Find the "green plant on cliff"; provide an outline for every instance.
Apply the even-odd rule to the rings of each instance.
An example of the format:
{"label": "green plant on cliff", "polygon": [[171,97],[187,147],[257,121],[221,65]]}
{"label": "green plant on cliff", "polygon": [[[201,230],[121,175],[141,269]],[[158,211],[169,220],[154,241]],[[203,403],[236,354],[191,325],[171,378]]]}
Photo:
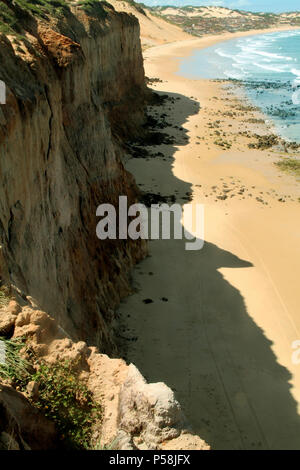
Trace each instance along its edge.
{"label": "green plant on cliff", "polygon": [[63,11],[67,8],[67,4],[65,0],[14,0],[13,6],[18,7],[22,10],[34,14],[41,16],[45,14],[56,14]]}
{"label": "green plant on cliff", "polygon": [[0,33],[8,34],[21,33],[23,21],[30,17],[29,15],[35,16],[39,18],[47,19],[48,15],[54,16],[58,16],[68,10],[67,3],[63,0],[16,0],[12,3],[4,0],[0,0]]}
{"label": "green plant on cliff", "polygon": [[0,289],[0,307],[3,306],[7,305],[10,299],[9,292],[6,286],[1,286]]}
{"label": "green plant on cliff", "polygon": [[11,381],[13,385],[19,388],[24,389],[30,379],[30,363],[21,356],[20,352],[24,347],[25,343],[23,338],[18,338],[10,340],[4,338],[0,338],[1,342],[4,347],[4,354],[5,362],[0,363],[0,378]]}
{"label": "green plant on cliff", "polygon": [[75,364],[69,361],[58,361],[54,364],[49,364],[45,362],[41,362],[37,371],[31,378],[38,383],[38,398],[34,403],[43,413],[47,417],[55,422],[60,433],[71,445],[77,448],[89,448],[92,432],[92,428],[96,421],[101,420],[102,412],[101,406],[95,402],[91,393],[85,384],[79,380],[79,374]]}
{"label": "green plant on cliff", "polygon": [[104,6],[106,5],[111,8],[111,5],[107,4],[105,1],[93,0],[80,0],[77,4],[78,8],[79,7],[86,12],[84,13],[90,14],[94,14],[99,18],[105,19],[107,17],[107,13],[103,7]]}
{"label": "green plant on cliff", "polygon": [[[75,361],[58,361],[52,365],[36,358],[26,345],[24,338],[18,338],[9,340],[0,337],[2,349],[4,348],[4,361],[0,362],[0,379],[7,380],[18,390],[25,391],[27,385],[31,380],[38,384],[38,393],[29,399],[47,418],[55,422],[62,439],[72,448],[89,448],[94,424],[101,421],[102,413],[102,406],[95,402],[91,392],[83,381],[79,379],[80,368]],[[21,350],[26,348],[28,360],[22,357]]]}

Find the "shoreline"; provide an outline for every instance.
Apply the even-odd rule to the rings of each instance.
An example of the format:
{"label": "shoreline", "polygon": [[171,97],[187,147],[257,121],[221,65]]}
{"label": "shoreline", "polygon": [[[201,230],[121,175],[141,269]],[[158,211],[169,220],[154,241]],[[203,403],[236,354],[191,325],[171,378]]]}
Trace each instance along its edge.
{"label": "shoreline", "polygon": [[[194,40],[182,41],[156,46],[148,50],[149,54],[144,53],[145,62],[151,72],[152,78],[156,78],[157,74],[162,81],[167,81],[171,80],[180,83],[201,83],[204,88],[209,84],[216,84],[215,89],[217,94],[225,95],[221,90],[224,83],[231,83],[233,90],[236,85],[244,96],[239,96],[238,92],[235,92],[235,97],[242,105],[246,103],[255,109],[254,114],[256,119],[260,121],[264,120],[264,123],[260,122],[259,131],[264,130],[266,134],[272,134],[277,135],[282,148],[278,155],[282,157],[284,152],[286,156],[294,157],[294,151],[290,154],[286,150],[286,146],[293,142],[280,134],[273,119],[267,115],[255,104],[251,100],[246,94],[243,83],[235,83],[235,81],[228,79],[223,80],[200,78],[192,78],[177,74],[179,66],[179,62],[182,58],[191,56],[195,50],[200,50],[209,47],[214,44],[225,42],[229,40],[237,38],[276,32],[294,30],[300,30],[300,27],[287,27],[283,26],[282,28],[274,28],[233,33],[226,33],[219,35],[209,36],[196,39],[197,46]],[[154,83],[153,90],[159,90],[159,86]],[[164,66],[166,59],[169,61],[167,68]]]}
{"label": "shoreline", "polygon": [[299,210],[300,186],[295,177],[279,171],[273,163],[283,156],[280,148],[249,148],[254,132],[259,132],[261,115],[244,104],[218,83],[208,80],[194,80],[175,75],[178,55],[190,52],[196,43],[194,39],[183,45],[169,44],[145,50],[145,68],[147,77],[163,80],[152,84],[153,90],[168,97],[162,105],[149,107],[149,114],[165,124],[164,132],[174,139],[174,143],[148,147],[149,157],[128,159],[126,167],[134,176],[142,191],[175,197],[180,204],[205,204],[205,247],[198,252],[185,252],[183,240],[155,240],[150,242],[150,256],[133,271],[134,294],[121,305],[119,314],[130,341],[126,342],[126,361],[134,362],[150,382],[163,381],[173,389],[195,431],[214,449],[285,449],[300,448],[300,369],[291,359],[293,341],[300,339],[299,292],[296,280],[300,277],[300,250],[298,236],[300,229]]}
{"label": "shoreline", "polygon": [[[201,50],[220,43],[239,38],[284,31],[300,30],[300,27],[287,27],[283,26],[282,28],[274,28],[259,30],[251,30],[246,32],[226,33],[220,35],[206,36],[195,40],[181,41],[155,46],[147,50],[148,54],[144,52],[144,59],[151,62],[151,57],[156,58],[156,64],[154,61],[151,65],[153,68],[157,66],[160,76],[165,73],[160,71],[165,68],[162,67],[166,50],[168,58],[171,58],[172,62],[169,66],[168,73],[192,81],[212,82],[216,81],[223,82],[234,83],[234,80],[228,79],[220,80],[222,79],[193,78],[177,74],[180,60],[184,57],[189,57],[197,50]],[[271,121],[271,126],[266,125],[266,129],[270,126],[282,141],[289,142],[289,139],[280,135],[272,118],[265,114],[263,112],[258,106],[252,103],[257,109],[257,111],[265,121]],[[244,99],[237,96],[241,101],[251,102],[250,98],[245,95]],[[242,90],[243,83],[238,84]]]}
{"label": "shoreline", "polygon": [[154,56],[158,57],[159,55],[163,55],[164,49],[168,50],[167,55],[174,54],[174,49],[177,49],[177,56],[175,60],[181,57],[189,57],[195,50],[202,49],[212,46],[219,43],[242,37],[252,36],[284,31],[300,30],[300,27],[284,26],[280,28],[272,28],[257,30],[251,30],[243,32],[230,33],[226,33],[215,35],[210,35],[199,38],[195,38],[187,40],[163,44],[150,47],[144,51],[144,59],[147,60]]}
{"label": "shoreline", "polygon": [[[243,80],[236,79],[228,77],[220,78],[209,78],[193,76],[188,74],[187,75],[183,72],[179,73],[178,74],[179,64],[182,58],[176,61],[177,65],[177,70],[173,72],[184,78],[192,80],[208,80],[212,82],[215,81],[221,83],[230,83],[238,90],[237,94],[237,98],[242,101],[246,101],[254,107],[256,107],[258,111],[267,123],[269,120],[270,125],[266,127],[269,127],[273,129],[273,133],[278,135],[278,137],[287,143],[292,142],[296,142],[300,145],[300,140],[298,141],[283,135],[277,127],[278,123],[274,119],[263,111],[255,101],[251,99],[251,97],[247,95],[245,84]],[[204,46],[202,45],[184,55],[184,57],[189,57],[196,51],[202,50],[212,46],[214,44],[219,44],[242,37],[255,36],[254,32],[250,32],[252,34],[240,36],[238,33],[235,38],[227,36],[220,41],[219,42],[217,37],[210,38],[209,41],[210,45],[205,44]],[[300,32],[300,28],[293,28],[286,31],[295,31],[295,30]],[[271,32],[275,32],[279,33],[286,30],[285,28],[281,30],[275,30]],[[240,96],[239,90],[242,92],[243,96]],[[259,37],[260,35],[266,33],[259,33]]]}

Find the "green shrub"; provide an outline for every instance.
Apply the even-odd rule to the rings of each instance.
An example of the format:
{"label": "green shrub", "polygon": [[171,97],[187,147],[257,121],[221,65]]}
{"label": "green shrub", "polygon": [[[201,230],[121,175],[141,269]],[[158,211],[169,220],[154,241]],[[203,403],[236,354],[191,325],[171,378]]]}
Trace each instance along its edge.
{"label": "green shrub", "polygon": [[102,413],[102,407],[93,398],[92,394],[83,381],[79,379],[79,368],[77,363],[65,360],[51,364],[35,359],[34,355],[27,346],[26,355],[31,361],[24,359],[21,355],[21,349],[26,348],[25,340],[21,338],[9,340],[0,337],[5,347],[5,364],[0,363],[0,379],[8,380],[18,389],[25,392],[28,382],[35,381],[38,385],[38,391],[36,395],[29,398],[33,405],[37,407],[46,417],[56,423],[57,429],[65,443],[72,448],[90,448],[90,444],[93,426],[97,421],[101,421]]}
{"label": "green shrub", "polygon": [[39,387],[38,398],[34,403],[44,414],[47,417],[55,422],[60,433],[70,444],[78,448],[89,448],[93,425],[96,421],[101,419],[102,411],[101,406],[94,401],[92,394],[88,389],[86,385],[79,380],[76,370],[76,364],[69,361],[59,361],[54,364],[41,363],[37,372],[32,376],[32,380],[36,381]]}

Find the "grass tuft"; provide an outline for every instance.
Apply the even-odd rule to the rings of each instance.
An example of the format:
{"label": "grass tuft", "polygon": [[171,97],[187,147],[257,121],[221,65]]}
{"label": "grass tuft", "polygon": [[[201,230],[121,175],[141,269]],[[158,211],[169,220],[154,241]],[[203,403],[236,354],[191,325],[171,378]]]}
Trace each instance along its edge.
{"label": "grass tuft", "polygon": [[117,450],[117,445],[120,439],[116,438],[107,444],[102,444],[102,442],[100,441],[97,442],[95,446],[94,446],[92,450],[96,450],[100,451],[105,450]]}
{"label": "grass tuft", "polygon": [[277,162],[275,162],[275,165],[279,167],[282,170],[293,174],[300,177],[300,160],[291,158],[286,158],[283,160],[281,160]]}
{"label": "grass tuft", "polygon": [[23,338],[20,338],[8,340],[0,337],[0,339],[5,349],[5,363],[0,363],[0,378],[11,381],[15,385],[21,388],[25,387],[28,382],[30,378],[30,363],[21,356],[20,353],[21,349],[24,348],[25,343]]}
{"label": "grass tuft", "polygon": [[1,288],[0,286],[0,307],[2,307],[8,304],[10,299],[7,288],[4,287],[6,286],[2,286]]}

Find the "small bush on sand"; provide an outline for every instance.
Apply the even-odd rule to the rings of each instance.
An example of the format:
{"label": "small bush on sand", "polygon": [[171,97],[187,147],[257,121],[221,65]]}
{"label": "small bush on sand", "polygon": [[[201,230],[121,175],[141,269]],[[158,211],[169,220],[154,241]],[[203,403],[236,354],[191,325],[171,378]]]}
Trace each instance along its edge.
{"label": "small bush on sand", "polygon": [[286,158],[283,160],[281,160],[275,163],[279,168],[285,171],[295,174],[296,176],[300,176],[300,160],[295,159],[291,158]]}

